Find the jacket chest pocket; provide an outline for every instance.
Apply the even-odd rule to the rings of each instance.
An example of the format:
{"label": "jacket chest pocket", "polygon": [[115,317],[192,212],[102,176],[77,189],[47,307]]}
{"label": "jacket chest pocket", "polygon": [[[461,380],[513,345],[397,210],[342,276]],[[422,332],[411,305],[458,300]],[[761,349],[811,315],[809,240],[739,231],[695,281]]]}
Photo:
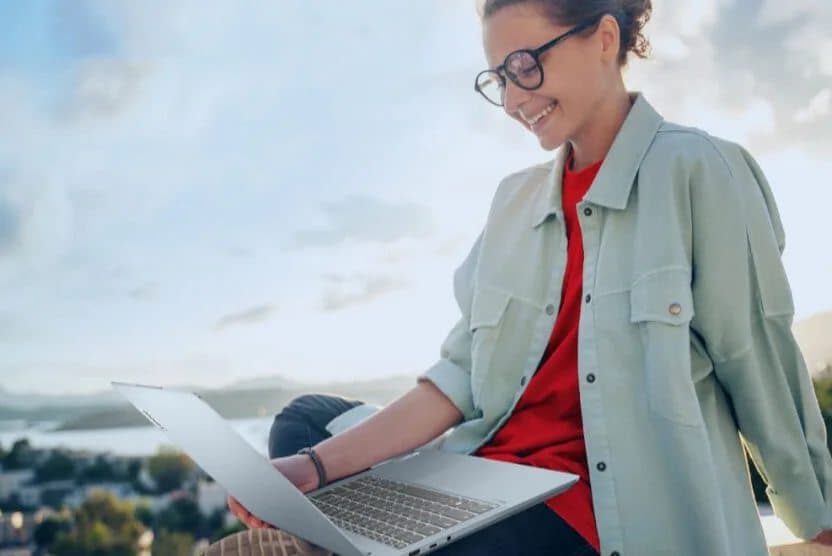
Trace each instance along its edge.
{"label": "jacket chest pocket", "polygon": [[635,281],[630,292],[630,321],[638,326],[642,342],[645,386],[648,409],[655,414],[680,424],[694,426],[701,424],[701,413],[691,372],[690,337],[690,325],[694,312],[690,273],[687,269],[672,269],[647,274]]}
{"label": "jacket chest pocket", "polygon": [[474,405],[486,412],[500,411],[510,404],[519,384],[536,317],[543,311],[534,304],[523,300],[500,288],[480,284],[473,295],[469,330],[472,335],[471,358],[472,363],[471,382]]}

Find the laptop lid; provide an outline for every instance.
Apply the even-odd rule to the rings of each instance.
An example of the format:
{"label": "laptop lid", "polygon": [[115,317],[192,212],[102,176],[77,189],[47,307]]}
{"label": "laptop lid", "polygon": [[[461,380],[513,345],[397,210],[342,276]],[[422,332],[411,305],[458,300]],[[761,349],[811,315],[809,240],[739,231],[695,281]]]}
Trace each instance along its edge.
{"label": "laptop lid", "polygon": [[311,502],[261,454],[234,430],[232,426],[194,392],[151,386],[112,382],[113,387],[133,405],[152,423],[166,433],[168,437],[204,470],[257,517],[284,530],[343,556],[364,556],[362,552]]}

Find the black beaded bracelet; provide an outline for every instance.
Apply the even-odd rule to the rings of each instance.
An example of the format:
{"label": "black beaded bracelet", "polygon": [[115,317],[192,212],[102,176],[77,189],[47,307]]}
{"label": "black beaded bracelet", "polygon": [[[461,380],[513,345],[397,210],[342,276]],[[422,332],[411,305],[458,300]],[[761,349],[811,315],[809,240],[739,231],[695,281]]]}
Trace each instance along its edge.
{"label": "black beaded bracelet", "polygon": [[312,459],[317,471],[319,479],[318,489],[319,489],[327,485],[327,479],[325,469],[319,456],[315,450],[311,447],[306,447],[301,449],[296,453],[299,455],[308,455]]}

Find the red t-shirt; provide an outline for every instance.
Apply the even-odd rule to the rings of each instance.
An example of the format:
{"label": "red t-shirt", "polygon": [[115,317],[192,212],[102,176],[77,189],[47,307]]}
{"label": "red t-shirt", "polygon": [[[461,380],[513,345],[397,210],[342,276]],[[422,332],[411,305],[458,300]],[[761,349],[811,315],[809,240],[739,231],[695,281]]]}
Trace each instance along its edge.
{"label": "red t-shirt", "polygon": [[600,552],[600,545],[593,511],[586,452],[584,440],[578,382],[578,335],[582,296],[582,282],[584,258],[582,237],[577,215],[576,204],[581,201],[589,189],[603,161],[578,172],[570,170],[572,159],[571,155],[565,167],[563,183],[563,207],[568,237],[567,262],[562,290],[561,306],[547,347],[537,370],[508,420],[489,442],[476,451],[476,455],[498,460],[524,464],[577,474],[580,481],[565,492],[546,501],[550,508]]}

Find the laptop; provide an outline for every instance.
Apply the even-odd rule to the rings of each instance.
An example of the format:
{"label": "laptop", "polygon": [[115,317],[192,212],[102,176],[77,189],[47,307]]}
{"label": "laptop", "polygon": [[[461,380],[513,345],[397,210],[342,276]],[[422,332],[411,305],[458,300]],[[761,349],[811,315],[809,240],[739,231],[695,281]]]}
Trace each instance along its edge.
{"label": "laptop", "polygon": [[447,452],[432,448],[422,448],[382,462],[366,470],[333,482],[325,487],[306,493],[300,491],[196,393],[179,389],[113,382],[113,387],[209,475],[258,518],[276,527],[341,556],[413,556],[429,553],[566,490],[579,480],[577,475]]}

